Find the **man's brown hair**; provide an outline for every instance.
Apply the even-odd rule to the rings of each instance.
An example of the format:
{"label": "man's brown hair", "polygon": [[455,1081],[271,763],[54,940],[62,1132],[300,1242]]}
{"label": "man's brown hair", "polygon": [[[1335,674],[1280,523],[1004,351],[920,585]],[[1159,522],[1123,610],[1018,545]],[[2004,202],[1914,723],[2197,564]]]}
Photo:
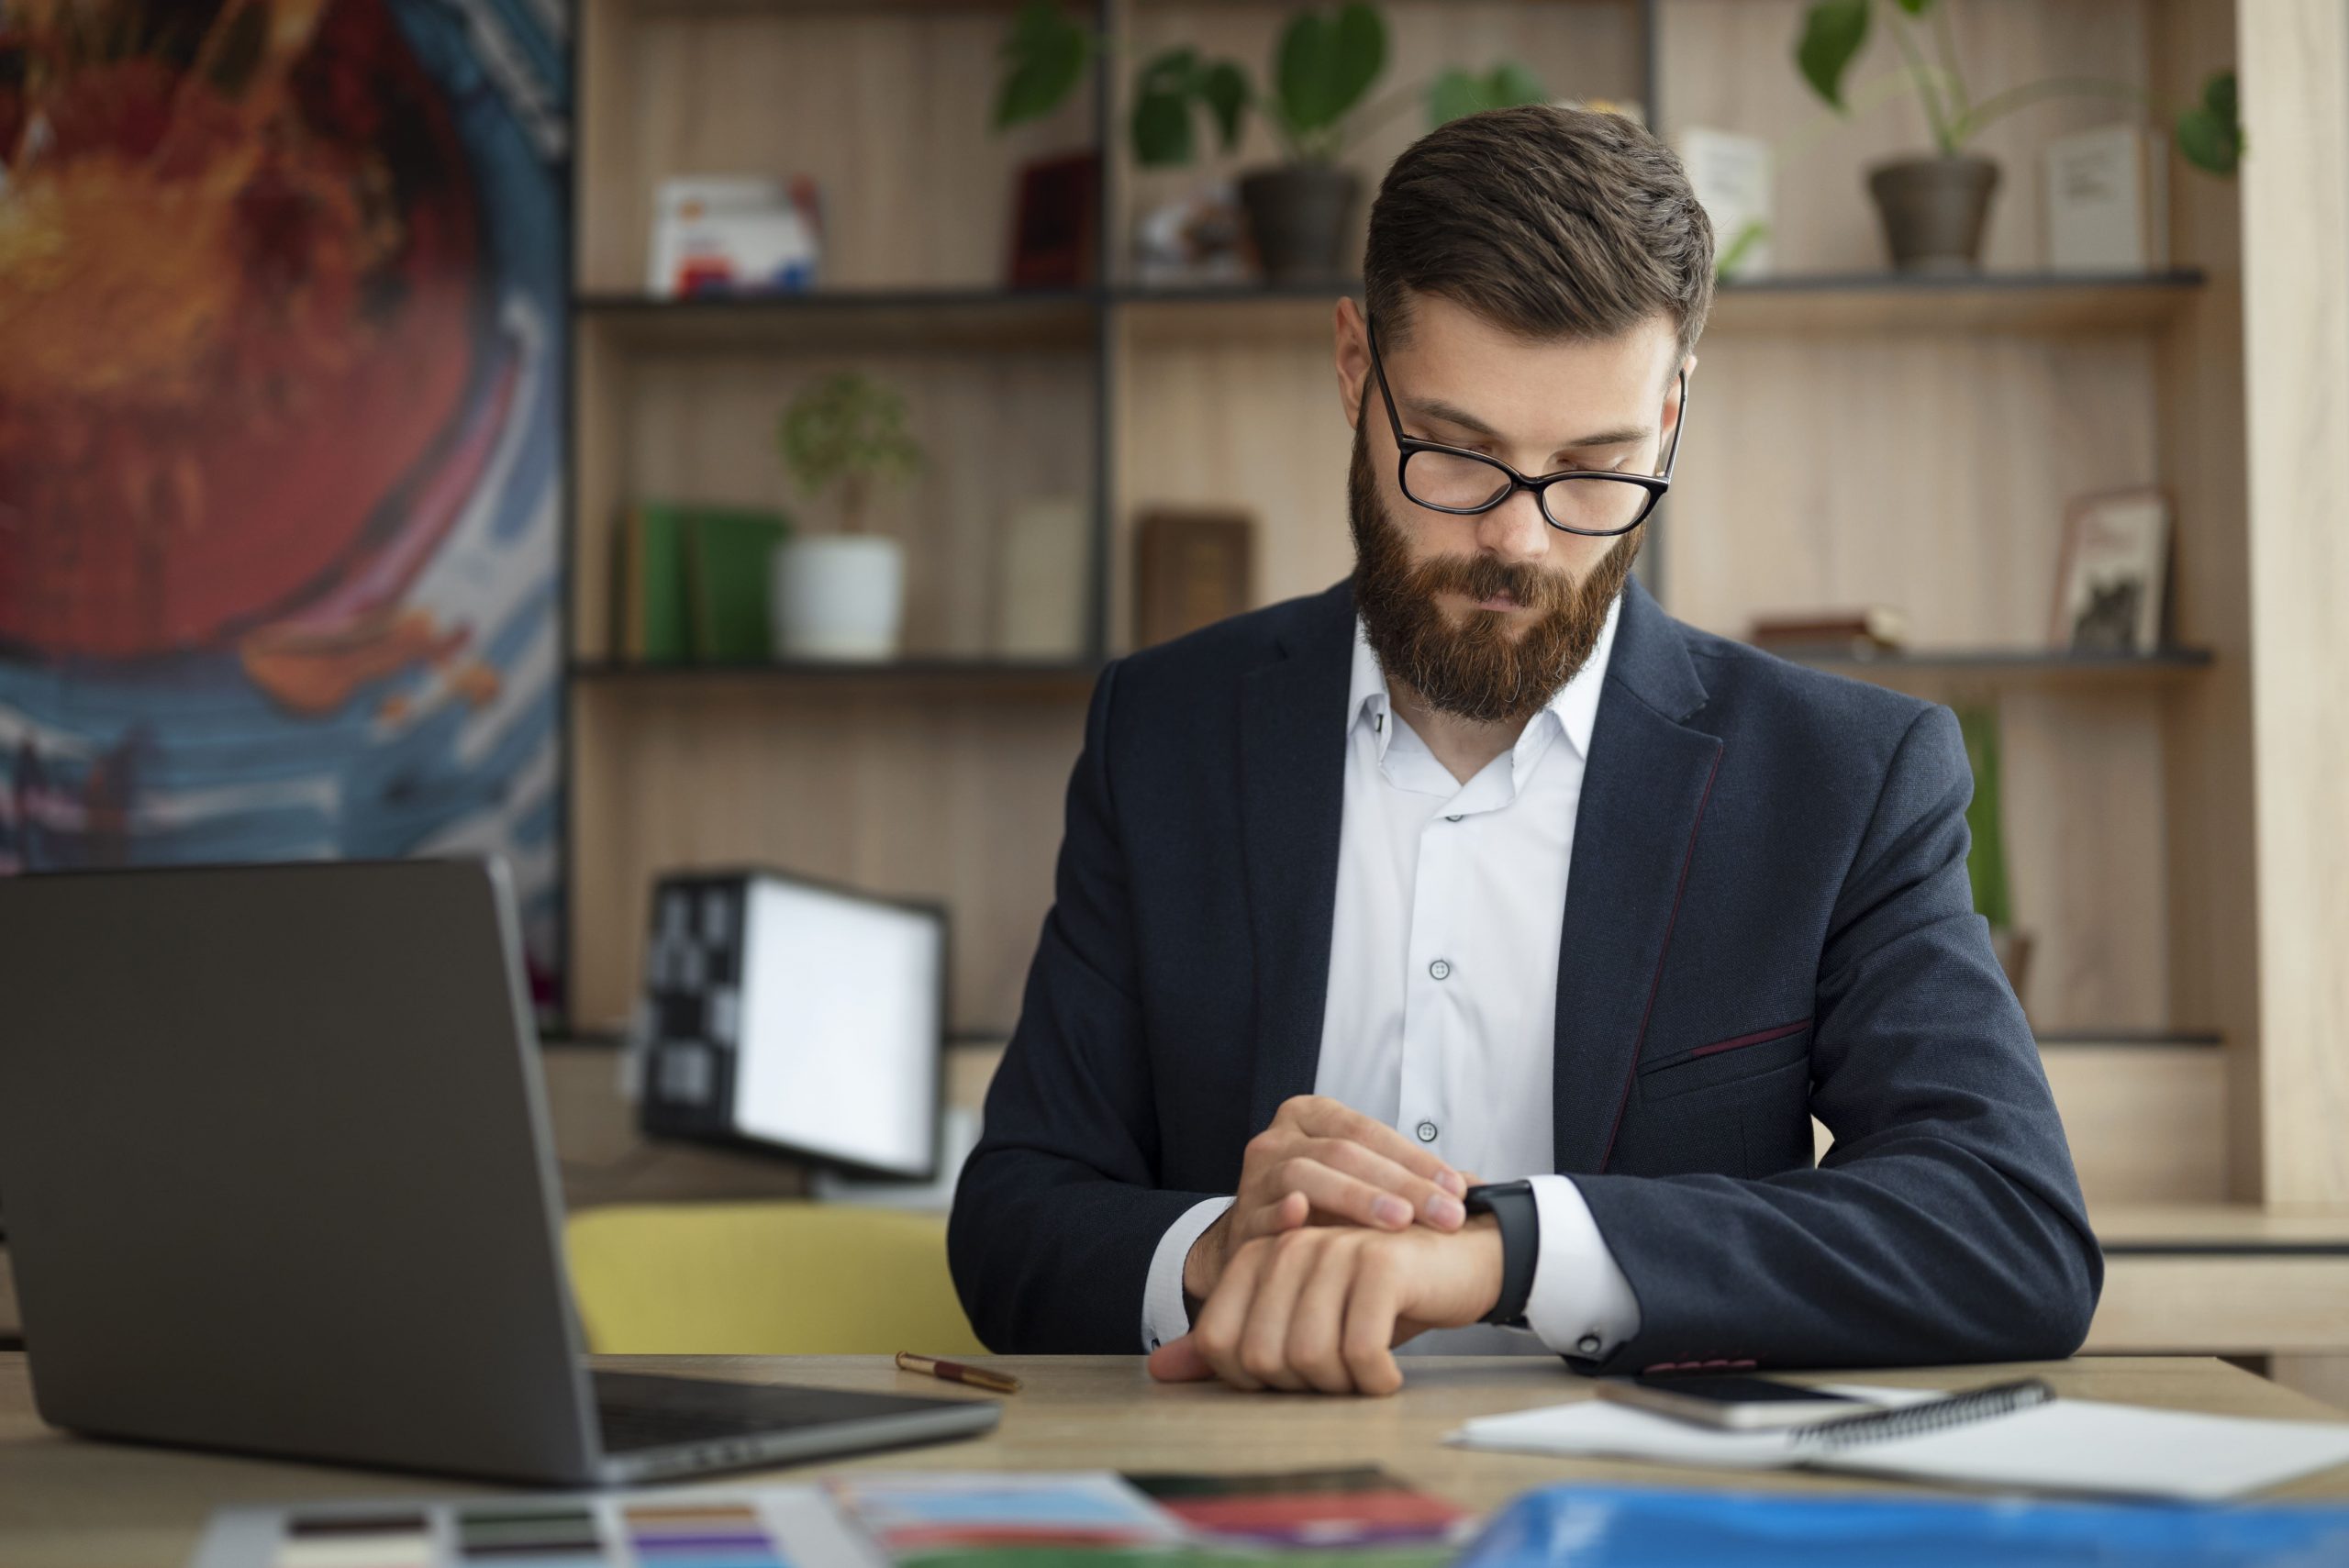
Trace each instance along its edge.
{"label": "man's brown hair", "polygon": [[1384,343],[1400,342],[1408,331],[1408,297],[1416,292],[1442,295],[1529,339],[1617,337],[1661,312],[1674,321],[1683,358],[1701,333],[1713,295],[1714,237],[1677,159],[1644,128],[1619,115],[1534,106],[1489,111],[1452,120],[1409,146],[1386,172],[1372,211],[1364,269],[1367,306]]}

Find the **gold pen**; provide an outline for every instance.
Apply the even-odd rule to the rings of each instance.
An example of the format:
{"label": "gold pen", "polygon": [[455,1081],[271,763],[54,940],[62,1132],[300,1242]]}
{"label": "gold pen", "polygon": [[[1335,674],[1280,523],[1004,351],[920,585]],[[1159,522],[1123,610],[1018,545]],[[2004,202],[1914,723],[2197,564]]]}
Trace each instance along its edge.
{"label": "gold pen", "polygon": [[956,1382],[1003,1394],[1017,1394],[1023,1386],[1018,1378],[985,1369],[947,1360],[925,1356],[909,1351],[899,1351],[895,1358],[896,1366],[902,1371],[928,1375],[945,1381]]}

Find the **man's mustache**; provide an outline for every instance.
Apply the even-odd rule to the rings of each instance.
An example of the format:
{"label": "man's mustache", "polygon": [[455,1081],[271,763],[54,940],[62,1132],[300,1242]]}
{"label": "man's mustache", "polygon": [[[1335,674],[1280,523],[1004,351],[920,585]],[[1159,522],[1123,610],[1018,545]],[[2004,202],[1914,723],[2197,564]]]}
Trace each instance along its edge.
{"label": "man's mustache", "polygon": [[1419,563],[1412,571],[1412,585],[1421,595],[1453,593],[1479,601],[1507,595],[1529,608],[1545,612],[1559,609],[1569,600],[1575,585],[1572,579],[1558,572],[1480,555],[1436,557]]}

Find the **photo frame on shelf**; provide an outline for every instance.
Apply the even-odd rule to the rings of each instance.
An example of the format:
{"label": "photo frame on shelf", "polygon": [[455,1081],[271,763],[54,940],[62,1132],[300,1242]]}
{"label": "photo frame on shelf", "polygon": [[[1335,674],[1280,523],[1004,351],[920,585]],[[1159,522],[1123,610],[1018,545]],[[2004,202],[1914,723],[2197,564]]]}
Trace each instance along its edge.
{"label": "photo frame on shelf", "polygon": [[2094,494],[2076,498],[2067,506],[2051,626],[2051,641],[2056,649],[2086,653],[2151,655],[2163,645],[2172,514],[2167,495],[2157,488],[2143,487]]}
{"label": "photo frame on shelf", "polygon": [[1156,506],[1142,511],[1137,533],[1135,577],[1135,647],[1150,647],[1247,610],[1253,603],[1256,524],[1252,514],[1243,509]]}

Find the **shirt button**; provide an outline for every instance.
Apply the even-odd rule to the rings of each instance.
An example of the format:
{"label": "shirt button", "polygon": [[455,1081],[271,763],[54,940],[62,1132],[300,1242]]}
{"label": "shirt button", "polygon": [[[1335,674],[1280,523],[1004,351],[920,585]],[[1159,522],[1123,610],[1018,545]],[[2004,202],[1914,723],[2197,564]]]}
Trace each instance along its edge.
{"label": "shirt button", "polygon": [[1596,1355],[1601,1348],[1601,1341],[1597,1335],[1586,1335],[1577,1341],[1577,1349],[1586,1355]]}
{"label": "shirt button", "polygon": [[1446,816],[1445,820],[1451,823],[1458,823],[1464,819],[1464,814],[1452,814]]}
{"label": "shirt button", "polygon": [[1438,981],[1445,980],[1452,971],[1448,962],[1439,959],[1431,963],[1429,972],[1432,978]]}
{"label": "shirt button", "polygon": [[1421,1120],[1415,1129],[1416,1136],[1423,1142],[1431,1142],[1437,1138],[1439,1131],[1437,1125],[1431,1120]]}

